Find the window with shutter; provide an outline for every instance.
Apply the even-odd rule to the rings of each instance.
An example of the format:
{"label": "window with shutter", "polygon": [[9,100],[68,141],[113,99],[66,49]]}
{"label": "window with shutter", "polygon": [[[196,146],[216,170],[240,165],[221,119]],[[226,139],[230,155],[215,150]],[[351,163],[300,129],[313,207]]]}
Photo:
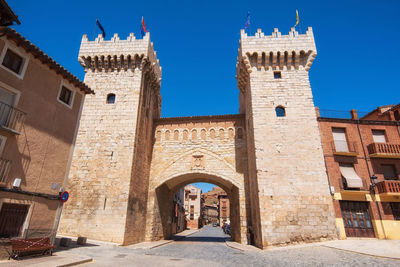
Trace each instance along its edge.
{"label": "window with shutter", "polygon": [[348,143],[347,144],[346,133],[345,128],[332,128],[332,132],[335,146],[336,152],[349,152]]}
{"label": "window with shutter", "polygon": [[373,139],[375,143],[386,143],[385,130],[372,130]]}

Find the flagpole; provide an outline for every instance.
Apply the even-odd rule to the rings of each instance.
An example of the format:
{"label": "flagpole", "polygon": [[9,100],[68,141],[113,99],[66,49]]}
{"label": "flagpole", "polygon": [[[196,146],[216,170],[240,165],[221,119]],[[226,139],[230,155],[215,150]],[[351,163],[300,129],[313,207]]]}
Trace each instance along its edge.
{"label": "flagpole", "polygon": [[97,19],[96,17],[96,21],[94,26],[93,37],[93,42],[95,39],[95,34],[96,28],[97,24],[96,26]]}
{"label": "flagpole", "polygon": [[301,34],[301,23],[299,19],[299,34]]}
{"label": "flagpole", "polygon": [[[251,36],[251,21],[249,24],[249,32],[250,34],[249,35]],[[250,15],[249,14],[249,16],[250,16]],[[249,19],[250,21],[250,18]]]}

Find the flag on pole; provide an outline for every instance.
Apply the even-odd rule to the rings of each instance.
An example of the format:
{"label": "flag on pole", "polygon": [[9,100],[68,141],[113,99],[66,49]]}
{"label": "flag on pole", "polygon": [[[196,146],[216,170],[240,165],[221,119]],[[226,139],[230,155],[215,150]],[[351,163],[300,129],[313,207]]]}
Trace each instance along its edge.
{"label": "flag on pole", "polygon": [[299,23],[299,18],[298,11],[296,8],[296,21],[297,19],[295,26],[293,27],[296,27]]}
{"label": "flag on pole", "polygon": [[143,16],[142,15],[141,24],[141,33],[142,39],[147,31],[148,33],[148,30],[146,30],[145,24]]}
{"label": "flag on pole", "polygon": [[104,39],[106,35],[105,33],[105,30],[104,29],[98,20],[97,18],[96,20],[96,24],[102,32],[102,35]]}
{"label": "flag on pole", "polygon": [[248,12],[247,15],[247,20],[244,26],[244,27],[245,32],[250,25],[250,12]]}

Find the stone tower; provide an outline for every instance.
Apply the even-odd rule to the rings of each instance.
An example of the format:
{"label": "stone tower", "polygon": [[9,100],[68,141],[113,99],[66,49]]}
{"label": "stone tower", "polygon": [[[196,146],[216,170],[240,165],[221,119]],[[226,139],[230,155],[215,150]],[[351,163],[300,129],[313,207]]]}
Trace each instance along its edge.
{"label": "stone tower", "polygon": [[332,203],[325,169],[320,137],[309,79],[309,70],[317,53],[312,29],[308,28],[306,34],[299,34],[293,29],[286,35],[281,35],[277,28],[269,37],[259,30],[252,36],[248,36],[242,29],[237,66],[237,79],[240,92],[240,113],[245,113],[246,118],[250,190],[255,193],[251,200],[251,231],[254,236],[257,246],[264,246],[302,241],[320,240],[322,238],[336,238],[336,233]]}
{"label": "stone tower", "polygon": [[146,222],[147,195],[153,136],[153,118],[160,118],[161,100],[160,91],[161,69],[148,32],[143,39],[136,39],[132,33],[126,40],[121,40],[116,33],[109,41],[105,41],[101,35],[94,41],[89,41],[85,34],[82,39],[79,55],[79,60],[85,71],[85,83],[95,91],[95,95],[86,98],[82,111],[82,115],[67,188],[70,192],[71,198],[64,206],[59,232],[73,236],[80,235],[95,239],[127,244],[144,240],[143,226]]}

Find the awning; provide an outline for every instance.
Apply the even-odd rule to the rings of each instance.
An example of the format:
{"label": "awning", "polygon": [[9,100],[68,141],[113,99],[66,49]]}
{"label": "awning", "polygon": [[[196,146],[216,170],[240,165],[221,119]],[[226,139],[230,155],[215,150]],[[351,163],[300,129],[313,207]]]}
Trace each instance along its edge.
{"label": "awning", "polygon": [[347,184],[347,187],[352,188],[361,188],[363,187],[363,183],[361,178],[359,177],[355,171],[353,166],[340,166],[340,170],[342,175],[345,179]]}

